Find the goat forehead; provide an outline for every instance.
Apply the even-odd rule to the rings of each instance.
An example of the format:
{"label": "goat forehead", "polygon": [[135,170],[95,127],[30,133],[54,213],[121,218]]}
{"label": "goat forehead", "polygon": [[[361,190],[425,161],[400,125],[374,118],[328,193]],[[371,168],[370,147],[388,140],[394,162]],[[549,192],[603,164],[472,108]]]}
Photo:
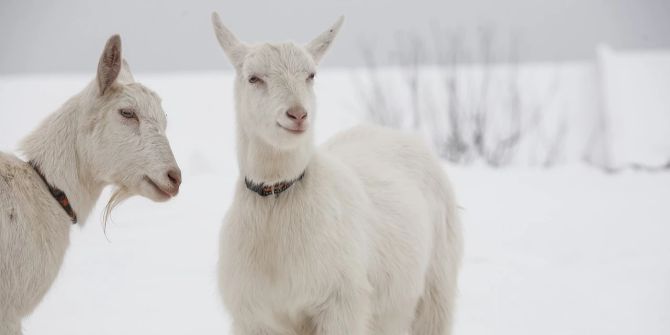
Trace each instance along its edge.
{"label": "goat forehead", "polygon": [[126,97],[139,109],[138,111],[145,119],[154,120],[159,123],[164,123],[166,118],[161,105],[161,98],[154,92],[148,88],[138,83],[132,83],[127,85],[124,91]]}
{"label": "goat forehead", "polygon": [[251,53],[248,55],[244,65],[245,73],[250,74],[276,75],[283,74],[289,74],[305,72],[310,72],[314,68],[314,64],[312,60],[302,48],[291,42],[284,43],[264,44],[253,47]]}
{"label": "goat forehead", "polygon": [[129,95],[134,96],[138,100],[152,102],[156,101],[160,104],[161,98],[157,94],[148,88],[143,85],[139,83],[131,83],[126,85],[126,89],[125,92]]}

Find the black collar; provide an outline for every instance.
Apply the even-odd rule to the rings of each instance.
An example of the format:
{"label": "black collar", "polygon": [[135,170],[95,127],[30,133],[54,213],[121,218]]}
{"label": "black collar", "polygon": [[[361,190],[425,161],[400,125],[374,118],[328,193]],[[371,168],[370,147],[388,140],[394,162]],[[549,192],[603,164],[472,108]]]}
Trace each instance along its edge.
{"label": "black collar", "polygon": [[48,188],[50,193],[54,198],[71,218],[73,224],[77,224],[77,218],[76,214],[70,204],[69,200],[64,192],[58,188],[52,185],[48,182],[43,174],[35,162],[29,160],[29,163],[36,172],[41,178]]}
{"label": "black collar", "polygon": [[274,194],[277,196],[281,193],[289,188],[296,182],[301,180],[304,177],[305,173],[304,171],[300,176],[292,180],[288,181],[282,181],[271,185],[267,185],[263,183],[255,183],[247,178],[245,176],[245,183],[247,188],[263,197]]}

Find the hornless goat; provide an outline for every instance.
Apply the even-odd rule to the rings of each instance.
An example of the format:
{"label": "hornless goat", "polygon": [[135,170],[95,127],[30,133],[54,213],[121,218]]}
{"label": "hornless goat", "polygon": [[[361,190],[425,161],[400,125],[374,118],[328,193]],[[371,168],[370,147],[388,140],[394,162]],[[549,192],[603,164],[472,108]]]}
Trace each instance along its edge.
{"label": "hornless goat", "polygon": [[22,142],[21,147],[27,162],[8,154],[0,153],[0,335],[21,335],[21,320],[38,305],[59,272],[69,241],[69,233],[73,222],[85,222],[105,185],[114,185],[116,189],[107,207],[107,212],[120,201],[132,195],[141,195],[156,201],[166,201],[177,194],[181,181],[181,174],[165,134],[166,120],[159,97],[149,89],[134,81],[126,62],[122,58],[120,37],[116,34],[108,40],[99,62],[96,79],[52,114]]}
{"label": "hornless goat", "polygon": [[312,334],[323,335],[403,335],[445,335],[451,332],[462,243],[461,231],[452,190],[439,159],[416,137],[396,131],[375,127],[358,127],[341,133],[319,148],[314,148],[312,127],[316,112],[313,84],[317,65],[331,44],[342,23],[342,19],[305,46],[288,43],[245,44],[239,41],[214,13],[212,18],[217,39],[236,70],[235,88],[238,158],[240,177],[220,235],[219,283],[223,301],[233,318],[233,328],[236,335]]}

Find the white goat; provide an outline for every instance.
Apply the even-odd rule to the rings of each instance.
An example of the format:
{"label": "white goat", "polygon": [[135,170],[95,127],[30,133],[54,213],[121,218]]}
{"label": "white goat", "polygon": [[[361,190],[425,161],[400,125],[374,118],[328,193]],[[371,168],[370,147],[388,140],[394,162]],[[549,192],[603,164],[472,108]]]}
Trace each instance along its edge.
{"label": "white goat", "polygon": [[38,305],[57,275],[69,242],[69,232],[73,222],[84,222],[88,216],[105,186],[111,184],[118,187],[108,205],[108,211],[121,200],[136,194],[158,201],[165,201],[177,194],[181,180],[181,173],[177,165],[165,134],[166,118],[157,95],[134,80],[121,54],[121,40],[116,34],[108,40],[99,62],[96,79],[81,92],[70,99],[57,111],[51,115],[22,142],[21,148],[28,163],[8,154],[0,153],[0,335],[21,334],[21,320]]}
{"label": "white goat", "polygon": [[396,334],[449,335],[452,325],[458,272],[462,251],[461,231],[451,187],[439,161],[419,139],[396,131],[375,127],[358,127],[340,134],[318,149],[314,149],[312,123],[316,113],[313,85],[316,66],[330,46],[342,23],[343,19],[305,46],[288,43],[246,44],[239,42],[214,13],[212,18],[217,39],[236,70],[235,92],[240,178],[220,236],[219,283],[224,303],[232,315],[234,333],[239,335],[311,334],[326,335]]}

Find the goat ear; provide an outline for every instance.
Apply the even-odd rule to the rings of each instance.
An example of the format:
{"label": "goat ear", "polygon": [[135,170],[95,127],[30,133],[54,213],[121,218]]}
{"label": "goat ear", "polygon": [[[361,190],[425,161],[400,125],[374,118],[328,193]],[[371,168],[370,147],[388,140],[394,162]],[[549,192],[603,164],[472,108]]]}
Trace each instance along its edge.
{"label": "goat ear", "polygon": [[135,82],[135,80],[131,72],[130,66],[129,65],[125,59],[122,60],[122,65],[121,70],[117,79],[120,82],[127,83],[131,83]]}
{"label": "goat ear", "polygon": [[97,80],[101,96],[103,95],[116,80],[121,70],[122,65],[121,42],[120,35],[113,35],[108,40],[99,61],[97,72]]}
{"label": "goat ear", "polygon": [[342,25],[344,18],[345,17],[341,16],[340,17],[331,28],[322,33],[317,37],[306,45],[306,49],[309,51],[313,58],[316,63],[319,63],[322,58],[330,46]]}
{"label": "goat ear", "polygon": [[229,29],[223,25],[219,16],[216,12],[212,12],[212,21],[217,39],[222,48],[229,59],[236,69],[240,69],[243,64],[247,51],[247,47],[237,39]]}

